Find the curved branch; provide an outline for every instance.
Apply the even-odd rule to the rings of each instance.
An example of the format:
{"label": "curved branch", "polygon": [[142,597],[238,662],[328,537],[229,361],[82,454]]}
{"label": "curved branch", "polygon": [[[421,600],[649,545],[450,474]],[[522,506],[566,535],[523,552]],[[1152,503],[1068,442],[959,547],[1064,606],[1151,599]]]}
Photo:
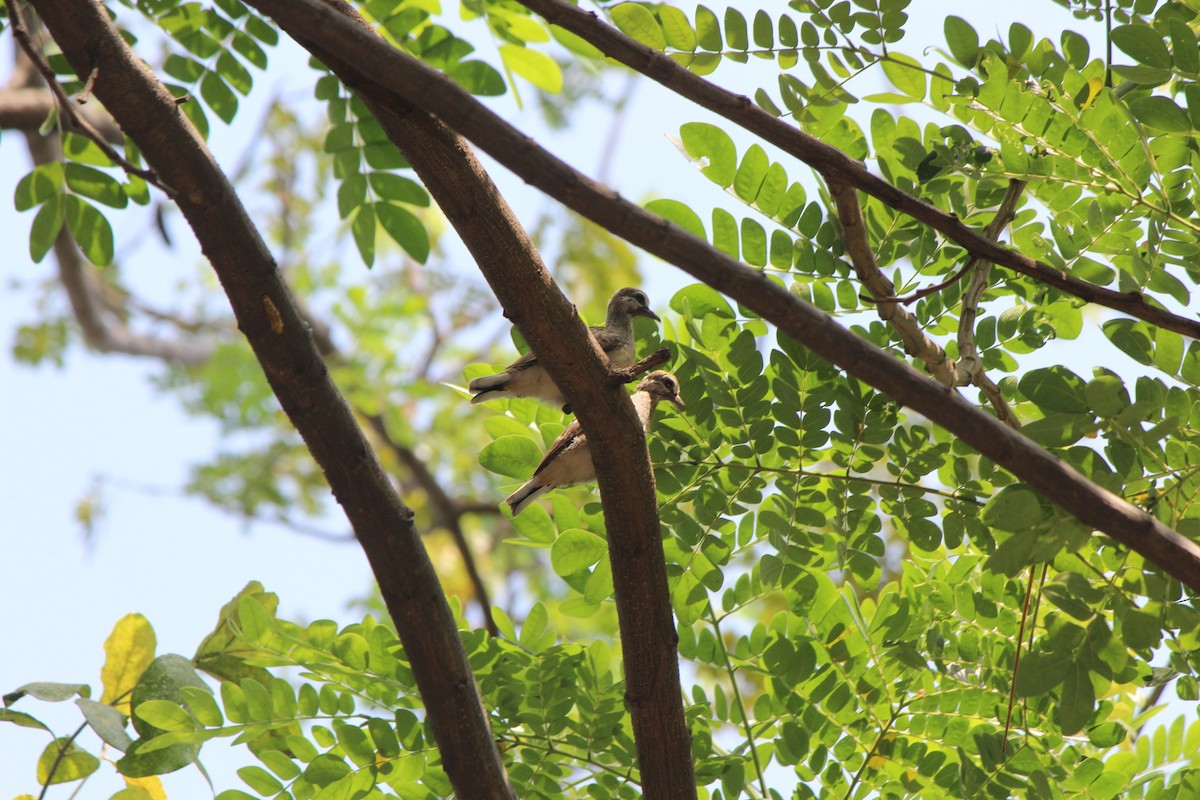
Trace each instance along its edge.
{"label": "curved branch", "polygon": [[[665,260],[737,300],[828,361],[947,429],[1090,527],[1106,533],[1196,591],[1200,591],[1200,546],[1088,479],[1054,455],[970,403],[890,355],[844,329],[832,319],[769,278],[595,182],[531,142],[529,138],[441,74],[346,20],[316,0],[252,0],[251,6],[272,10],[304,35],[320,39],[323,47],[356,66],[360,85],[370,82],[395,94],[397,103],[409,102],[429,110],[532,185],[628,241]],[[511,288],[500,298],[510,313],[528,308],[531,294],[542,298],[548,279],[539,277],[540,284]],[[567,341],[564,329],[569,325],[557,306],[548,321],[558,338]],[[563,375],[561,384],[569,400],[580,399],[581,384]],[[578,359],[568,348],[556,349],[554,359]],[[522,313],[516,318],[523,330],[535,327]],[[592,409],[579,405],[582,423],[584,412]],[[544,354],[547,363],[561,363]],[[545,346],[557,343],[553,334]]]}
{"label": "curved branch", "polygon": [[903,191],[867,171],[858,161],[755,106],[749,98],[729,92],[695,75],[665,55],[639,43],[600,20],[595,15],[560,0],[518,0],[523,5],[553,23],[581,37],[604,54],[646,76],[700,106],[722,116],[794,156],[822,174],[828,181],[846,184],[923,223],[966,249],[971,255],[1001,265],[1084,300],[1113,309],[1193,338],[1200,338],[1200,321],[1176,315],[1150,303],[1138,292],[1119,292],[1078,279],[1066,272],[1007,249],[964,225],[954,214],[939,209]]}
{"label": "curved branch", "polygon": [[836,206],[838,217],[842,227],[845,247],[858,277],[876,301],[878,316],[898,333],[908,354],[924,361],[927,370],[945,387],[953,387],[959,384],[955,360],[948,358],[944,349],[925,334],[914,314],[890,299],[895,295],[895,286],[879,268],[869,242],[863,213],[855,190],[845,184],[830,182],[828,186]]}
{"label": "curved branch", "polygon": [[416,678],[445,769],[459,797],[511,800],[513,796],[455,621],[408,509],[397,495],[359,427],[348,404],[339,393],[268,250],[224,174],[170,94],[122,39],[103,5],[93,0],[32,0],[34,6],[78,76],[95,74],[94,92],[165,181],[178,190],[177,201],[221,281],[239,323],[282,406],[322,468],[370,562]]}
{"label": "curved branch", "polygon": [[569,302],[557,288],[525,232],[466,143],[439,121],[378,85],[363,66],[352,42],[368,42],[375,52],[392,52],[347,3],[335,0],[250,0],[249,5],[273,17],[280,27],[330,67],[359,96],[414,169],[471,252],[508,317],[517,325],[573,408],[588,437],[603,506],[625,668],[626,689],[644,794],[656,798],[695,798],[690,734],[683,711],[675,626],[670,603],[655,486],[646,441],[627,392],[613,383],[606,359]]}

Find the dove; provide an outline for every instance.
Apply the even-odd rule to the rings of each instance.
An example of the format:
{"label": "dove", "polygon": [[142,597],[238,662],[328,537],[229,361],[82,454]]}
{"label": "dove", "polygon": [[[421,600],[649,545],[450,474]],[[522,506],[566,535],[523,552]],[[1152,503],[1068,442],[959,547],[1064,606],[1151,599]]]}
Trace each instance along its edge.
{"label": "dove", "polygon": [[[594,480],[595,472],[587,440],[577,419],[569,425],[549,448],[531,478],[506,499],[513,516],[520,514],[530,503],[551,489]],[[679,384],[677,378],[669,372],[658,370],[647,375],[639,384],[631,399],[644,431],[648,433],[655,407],[659,401],[665,400],[673,403],[681,410],[685,409],[684,401],[679,397]]]}
{"label": "dove", "polygon": [[[536,355],[531,352],[520,358],[501,373],[480,377],[469,382],[468,389],[472,394],[472,404],[508,397],[531,397],[556,406],[564,406],[565,398],[546,372]],[[658,321],[659,317],[649,309],[646,293],[634,288],[623,288],[614,295],[608,305],[606,323],[601,327],[591,327],[590,331],[614,367],[631,367],[637,360],[631,319],[636,316],[645,316]]]}

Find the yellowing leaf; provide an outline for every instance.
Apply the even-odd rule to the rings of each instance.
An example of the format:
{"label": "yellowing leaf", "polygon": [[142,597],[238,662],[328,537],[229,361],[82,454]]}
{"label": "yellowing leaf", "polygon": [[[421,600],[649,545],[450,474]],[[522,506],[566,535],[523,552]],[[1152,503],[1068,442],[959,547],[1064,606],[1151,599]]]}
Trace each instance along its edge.
{"label": "yellowing leaf", "polygon": [[500,53],[505,66],[514,73],[525,79],[541,90],[551,93],[559,93],[562,89],[563,79],[560,67],[552,58],[542,52],[511,44],[505,44],[500,47]]}
{"label": "yellowing leaf", "polygon": [[154,630],[146,618],[140,614],[129,614],[119,620],[104,644],[106,658],[101,674],[103,692],[100,702],[114,705],[117,709],[126,715],[130,714],[128,695],[149,664],[153,661],[156,642]]}

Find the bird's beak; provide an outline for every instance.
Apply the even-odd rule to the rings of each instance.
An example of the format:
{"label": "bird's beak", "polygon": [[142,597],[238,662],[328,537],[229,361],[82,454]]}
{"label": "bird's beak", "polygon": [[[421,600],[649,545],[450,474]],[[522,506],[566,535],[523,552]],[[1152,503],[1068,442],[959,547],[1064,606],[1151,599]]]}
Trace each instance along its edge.
{"label": "bird's beak", "polygon": [[647,307],[645,308],[640,308],[632,313],[635,316],[643,316],[648,317],[656,321],[662,321],[653,311]]}
{"label": "bird's beak", "polygon": [[677,395],[670,399],[676,407],[682,411],[687,409],[685,403],[680,396]]}

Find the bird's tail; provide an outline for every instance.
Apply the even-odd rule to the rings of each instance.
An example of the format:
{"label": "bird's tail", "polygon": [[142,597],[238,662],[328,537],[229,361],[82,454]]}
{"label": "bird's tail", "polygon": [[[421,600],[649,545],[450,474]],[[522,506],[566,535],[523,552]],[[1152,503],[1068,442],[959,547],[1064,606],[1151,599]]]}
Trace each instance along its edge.
{"label": "bird's tail", "polygon": [[548,491],[548,487],[538,484],[535,477],[524,484],[505,499],[514,517],[521,513],[528,505],[543,494]]}
{"label": "bird's tail", "polygon": [[505,390],[512,376],[506,372],[480,377],[470,381],[467,388],[473,395],[471,402],[475,404],[502,397],[509,396]]}

